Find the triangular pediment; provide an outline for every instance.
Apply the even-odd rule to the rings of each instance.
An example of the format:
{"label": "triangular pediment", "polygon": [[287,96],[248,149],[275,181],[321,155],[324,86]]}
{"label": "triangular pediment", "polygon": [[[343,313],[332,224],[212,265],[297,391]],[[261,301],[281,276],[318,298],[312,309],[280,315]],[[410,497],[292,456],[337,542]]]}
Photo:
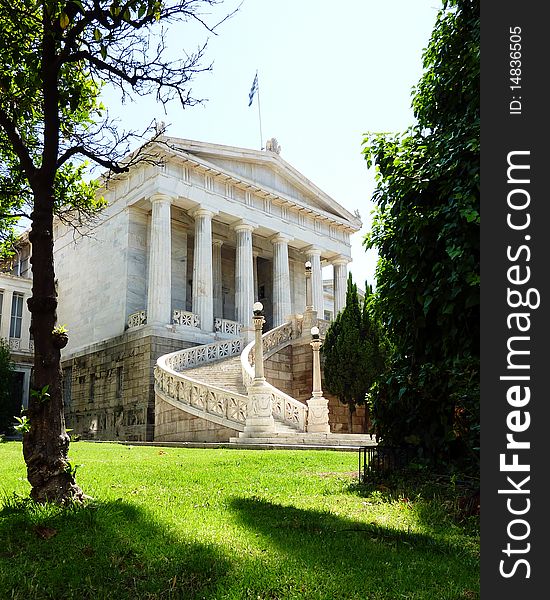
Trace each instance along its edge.
{"label": "triangular pediment", "polygon": [[162,139],[163,144],[173,155],[195,159],[201,165],[212,168],[230,178],[257,186],[269,193],[293,200],[299,205],[307,207],[320,214],[331,215],[350,224],[353,228],[359,229],[361,225],[360,219],[352,214],[295,169],[275,152],[265,150],[261,151],[167,137]]}

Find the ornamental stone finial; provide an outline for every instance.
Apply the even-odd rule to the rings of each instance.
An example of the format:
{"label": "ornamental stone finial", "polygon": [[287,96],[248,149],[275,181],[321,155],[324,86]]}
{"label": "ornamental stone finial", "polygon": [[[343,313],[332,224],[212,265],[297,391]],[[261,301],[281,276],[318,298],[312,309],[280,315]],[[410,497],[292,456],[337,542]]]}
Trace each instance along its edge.
{"label": "ornamental stone finial", "polygon": [[279,155],[281,151],[281,147],[275,137],[274,137],[267,140],[266,145],[266,150],[273,152]]}
{"label": "ornamental stone finial", "polygon": [[155,118],[155,132],[157,136],[163,135],[166,129],[166,125],[164,121],[157,121]]}

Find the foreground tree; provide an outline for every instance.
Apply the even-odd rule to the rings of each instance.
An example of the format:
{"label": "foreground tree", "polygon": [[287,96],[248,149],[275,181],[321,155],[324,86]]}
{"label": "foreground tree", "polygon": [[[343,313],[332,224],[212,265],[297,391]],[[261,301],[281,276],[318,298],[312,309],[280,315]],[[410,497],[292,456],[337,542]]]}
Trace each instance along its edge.
{"label": "foreground tree", "polygon": [[[337,396],[342,403],[348,406],[348,431],[352,433],[352,420],[357,407],[365,404],[368,393],[384,368],[384,356],[381,341],[380,329],[369,311],[371,288],[367,285],[362,308],[357,287],[349,273],[345,307],[337,316],[327,331],[321,350],[324,358],[324,385],[329,392]],[[365,414],[365,430],[368,422],[368,414]]]}
{"label": "foreground tree", "polygon": [[401,136],[372,135],[367,138],[365,153],[369,166],[376,162],[378,183],[374,196],[377,208],[372,231],[366,239],[366,247],[378,249],[376,309],[387,328],[394,350],[389,371],[379,385],[373,408],[376,427],[386,442],[394,444],[411,443],[435,462],[465,459],[471,468],[476,468],[479,448],[479,55],[479,0],[447,0],[439,14],[430,42],[424,53],[424,74],[413,95],[413,106],[417,124]]}
{"label": "foreground tree", "polygon": [[[155,0],[9,0],[0,0],[0,223],[5,238],[11,237],[18,218],[26,216],[31,220],[32,265],[33,281],[32,296],[28,302],[35,345],[34,372],[28,415],[30,430],[23,436],[23,449],[32,496],[36,501],[64,502],[82,499],[83,493],[76,484],[67,459],[69,438],[65,431],[61,386],[60,353],[67,340],[56,328],[57,301],[53,257],[53,216],[84,221],[103,206],[95,197],[96,185],[82,182],[85,158],[115,173],[129,170],[132,161],[121,163],[133,138],[132,134],[119,135],[98,100],[101,85],[107,81],[119,86],[122,94],[154,94],[163,104],[176,97],[184,107],[194,103],[189,87],[192,76],[199,71],[204,47],[182,60],[170,61],[165,58],[164,37],[157,24],[196,20],[205,26],[199,11],[202,6],[215,4],[217,0],[184,0],[163,2]],[[143,159],[142,154],[133,156],[133,161]]]}

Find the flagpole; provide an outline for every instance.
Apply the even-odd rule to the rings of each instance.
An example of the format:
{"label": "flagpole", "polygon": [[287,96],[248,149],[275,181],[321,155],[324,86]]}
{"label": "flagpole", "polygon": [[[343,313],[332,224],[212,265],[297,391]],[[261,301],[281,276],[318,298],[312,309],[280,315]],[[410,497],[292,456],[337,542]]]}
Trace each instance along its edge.
{"label": "flagpole", "polygon": [[[261,115],[260,98],[260,94],[259,77],[258,80],[258,86],[257,90],[258,94],[258,111],[259,121],[260,143],[260,149],[263,150],[263,143],[262,126]],[[256,74],[257,76],[257,71]]]}

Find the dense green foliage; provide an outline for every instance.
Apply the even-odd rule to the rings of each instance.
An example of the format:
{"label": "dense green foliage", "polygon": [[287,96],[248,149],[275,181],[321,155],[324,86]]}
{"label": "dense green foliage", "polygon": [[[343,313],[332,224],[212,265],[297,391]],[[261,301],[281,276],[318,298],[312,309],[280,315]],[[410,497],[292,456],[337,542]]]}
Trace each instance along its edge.
{"label": "dense green foliage", "polygon": [[0,338],[0,434],[12,433],[11,426],[14,420],[11,408],[11,391],[13,367],[10,354],[9,345],[5,339]]}
{"label": "dense green foliage", "polygon": [[324,360],[324,385],[329,392],[337,396],[341,402],[347,405],[349,410],[349,420],[348,427],[351,432],[351,420],[357,406],[365,404],[366,396],[384,368],[384,357],[380,327],[369,311],[371,292],[371,288],[367,285],[362,307],[357,288],[350,273],[348,277],[345,307],[336,317],[328,329],[321,349]]}
{"label": "dense green foliage", "polygon": [[0,598],[18,600],[389,600],[474,600],[479,594],[479,538],[476,518],[460,518],[455,509],[462,492],[441,495],[436,489],[387,484],[385,488],[357,485],[357,452],[164,448],[79,442],[71,445],[71,462],[78,467],[79,480],[94,500],[81,507],[38,506],[20,497],[28,493],[19,443],[0,444]]}
{"label": "dense green foliage", "polygon": [[413,94],[413,107],[417,123],[402,135],[392,136],[373,134],[366,138],[365,154],[369,165],[376,164],[378,183],[373,197],[377,205],[372,230],[366,239],[366,247],[378,249],[376,311],[385,325],[394,350],[388,372],[380,382],[372,407],[377,429],[385,441],[394,444],[407,442],[418,445],[424,454],[437,462],[464,459],[475,468],[478,460],[479,434],[479,59],[479,0],[447,0],[439,14],[429,43],[423,55],[424,74]]}

